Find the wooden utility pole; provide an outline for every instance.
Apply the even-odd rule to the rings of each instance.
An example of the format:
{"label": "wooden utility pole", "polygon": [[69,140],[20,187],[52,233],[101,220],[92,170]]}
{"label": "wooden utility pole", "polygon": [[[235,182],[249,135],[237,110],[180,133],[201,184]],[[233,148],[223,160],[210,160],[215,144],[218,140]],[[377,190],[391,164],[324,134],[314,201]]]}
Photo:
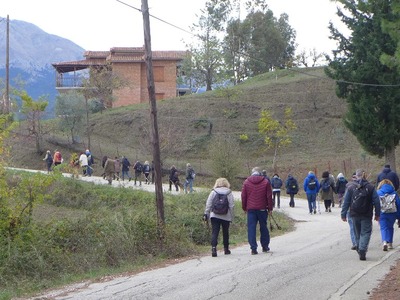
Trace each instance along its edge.
{"label": "wooden utility pole", "polygon": [[155,173],[155,190],[158,222],[159,228],[159,233],[163,238],[163,228],[165,220],[164,213],[164,207],[162,183],[161,162],[158,127],[157,115],[156,100],[152,59],[151,39],[148,0],[142,0],[142,9],[144,34],[145,50],[145,59],[147,70],[147,85],[149,97],[151,125],[151,137],[153,152],[153,158]]}

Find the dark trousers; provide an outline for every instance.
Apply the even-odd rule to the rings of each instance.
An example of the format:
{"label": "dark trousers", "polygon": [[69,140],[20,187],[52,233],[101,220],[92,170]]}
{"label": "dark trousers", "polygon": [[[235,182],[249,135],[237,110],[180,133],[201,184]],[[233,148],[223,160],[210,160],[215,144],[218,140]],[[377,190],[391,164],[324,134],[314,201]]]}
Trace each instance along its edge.
{"label": "dark trousers", "polygon": [[295,207],[294,194],[290,193],[292,194],[289,194],[290,198],[289,206],[291,207]]}
{"label": "dark trousers", "polygon": [[333,200],[324,200],[324,204],[326,209],[329,209],[331,207],[332,201]]}
{"label": "dark trousers", "polygon": [[172,183],[175,187],[177,192],[178,190],[179,192],[179,188],[178,187],[180,186],[179,181],[173,181],[169,180],[169,191],[173,190],[172,189]]}
{"label": "dark trousers", "polygon": [[212,247],[216,247],[218,243],[218,238],[220,229],[222,226],[223,241],[224,249],[228,249],[229,247],[229,230],[230,222],[228,221],[213,217],[212,219],[211,217],[212,232],[211,245]]}

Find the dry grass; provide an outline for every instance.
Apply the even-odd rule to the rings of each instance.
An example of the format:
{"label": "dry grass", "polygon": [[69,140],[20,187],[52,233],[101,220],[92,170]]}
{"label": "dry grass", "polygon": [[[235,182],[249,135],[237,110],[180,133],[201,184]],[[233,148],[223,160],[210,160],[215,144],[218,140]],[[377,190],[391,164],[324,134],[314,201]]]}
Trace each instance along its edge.
{"label": "dry grass", "polygon": [[[325,76],[322,69],[302,69],[300,73],[285,70],[263,74],[231,89],[228,95],[222,96],[216,91],[157,102],[158,121],[163,163],[165,170],[172,164],[183,170],[187,161],[191,162],[199,173],[210,174],[208,146],[215,139],[232,137],[238,141],[239,154],[237,158],[241,163],[242,168],[240,176],[246,176],[253,165],[260,165],[272,174],[272,150],[268,150],[263,143],[263,138],[257,133],[257,123],[262,109],[272,110],[274,118],[281,118],[285,107],[290,106],[294,112],[293,119],[298,128],[293,134],[291,146],[282,149],[278,159],[278,173],[284,178],[289,172],[302,179],[308,170],[313,169],[320,174],[324,170],[331,170],[334,174],[345,172],[348,177],[354,169],[361,166],[373,174],[379,173],[383,160],[368,156],[354,137],[343,125],[342,118],[346,110],[345,101],[335,96],[335,83]],[[134,106],[112,109],[102,114],[91,115],[91,151],[97,159],[96,175],[101,174],[100,160],[103,155],[114,156],[126,155],[132,162],[136,160],[152,160],[150,139],[149,110],[148,103]],[[14,166],[45,169],[42,156],[36,153],[33,139],[24,133],[22,124],[9,141],[12,157],[10,164]],[[84,151],[87,147],[86,137],[81,137],[82,143],[77,145],[69,145],[67,137],[60,135],[55,128],[53,119],[45,124],[49,131],[44,137],[43,150],[60,148],[65,157],[69,157],[71,152]],[[239,135],[245,133],[251,138],[245,143],[239,143]],[[198,120],[204,119],[212,123],[212,135],[208,136],[209,124]]]}

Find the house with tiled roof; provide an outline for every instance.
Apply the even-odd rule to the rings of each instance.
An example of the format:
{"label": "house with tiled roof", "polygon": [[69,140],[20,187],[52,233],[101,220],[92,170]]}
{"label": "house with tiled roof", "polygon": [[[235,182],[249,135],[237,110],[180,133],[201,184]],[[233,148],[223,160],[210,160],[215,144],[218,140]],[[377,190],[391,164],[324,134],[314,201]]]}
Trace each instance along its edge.
{"label": "house with tiled roof", "polygon": [[[59,93],[70,90],[82,88],[82,74],[86,69],[88,72],[91,67],[96,68],[107,66],[111,67],[112,72],[125,83],[122,88],[116,89],[112,91],[112,97],[114,100],[111,106],[116,107],[147,102],[149,99],[147,87],[147,80],[145,58],[145,51],[144,47],[115,47],[107,51],[86,51],[84,54],[85,59],[78,61],[56,63],[52,64],[56,71],[56,88]],[[172,98],[177,96],[181,93],[177,87],[177,79],[181,62],[186,55],[186,51],[152,51],[152,59],[155,89],[157,100]]]}

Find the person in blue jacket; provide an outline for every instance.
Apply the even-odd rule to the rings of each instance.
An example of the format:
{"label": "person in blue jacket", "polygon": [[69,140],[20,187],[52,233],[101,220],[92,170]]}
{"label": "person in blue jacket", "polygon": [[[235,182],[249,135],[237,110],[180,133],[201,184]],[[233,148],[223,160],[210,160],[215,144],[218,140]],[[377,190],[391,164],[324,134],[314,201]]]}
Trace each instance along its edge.
{"label": "person in blue jacket", "polygon": [[320,184],[313,171],[309,171],[308,175],[307,176],[304,180],[303,188],[307,196],[308,203],[309,209],[309,213],[312,214],[312,213],[316,214],[316,203],[317,195],[319,191],[320,187]]}
{"label": "person in blue jacket", "polygon": [[[393,245],[394,225],[397,218],[399,227],[400,225],[400,198],[396,192],[392,182],[388,179],[384,179],[379,183],[377,192],[380,197],[381,205],[381,212],[379,221],[382,243],[382,247],[383,251],[388,251],[388,249],[393,249]],[[389,195],[388,199],[389,200],[385,201],[385,195]],[[393,202],[393,205],[390,203]]]}

